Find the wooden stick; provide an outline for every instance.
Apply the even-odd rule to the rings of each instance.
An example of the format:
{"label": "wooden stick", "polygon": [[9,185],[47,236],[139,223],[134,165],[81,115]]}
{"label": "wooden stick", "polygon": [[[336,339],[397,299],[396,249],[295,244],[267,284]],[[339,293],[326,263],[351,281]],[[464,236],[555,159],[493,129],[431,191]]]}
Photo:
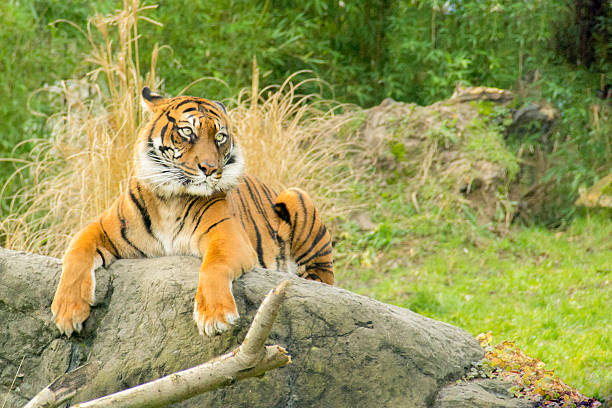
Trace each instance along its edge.
{"label": "wooden stick", "polygon": [[278,285],[275,289],[271,290],[262,302],[255,315],[243,342],[239,348],[239,354],[246,359],[245,364],[254,364],[258,356],[262,351],[265,342],[268,337],[273,325],[280,305],[284,298],[285,290],[291,281],[285,280]]}
{"label": "wooden stick", "polygon": [[178,402],[217,388],[230,385],[237,381],[254,376],[259,376],[269,370],[287,365],[292,361],[285,349],[277,345],[264,347],[265,342],[269,334],[288,285],[290,281],[283,281],[275,289],[271,290],[263,301],[258,310],[243,342],[239,347],[226,354],[201,365],[166,376],[159,379],[113,394],[87,402],[74,405],[73,408],[90,408],[115,407],[113,408],[159,407]]}
{"label": "wooden stick", "polygon": [[37,408],[41,407],[50,408],[55,407],[75,395],[78,390],[91,381],[91,380],[97,373],[102,364],[98,361],[94,361],[86,364],[58,377],[26,404],[23,408]]}

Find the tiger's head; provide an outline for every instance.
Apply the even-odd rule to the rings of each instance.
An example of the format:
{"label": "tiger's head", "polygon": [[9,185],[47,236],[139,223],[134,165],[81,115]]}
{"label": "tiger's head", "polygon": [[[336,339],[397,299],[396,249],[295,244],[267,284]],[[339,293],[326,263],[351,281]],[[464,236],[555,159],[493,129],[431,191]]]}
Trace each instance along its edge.
{"label": "tiger's head", "polygon": [[141,128],[135,151],[135,168],[136,178],[158,194],[165,196],[184,194],[209,196],[217,192],[227,191],[238,185],[244,170],[244,158],[230,130],[225,108],[220,102],[212,101],[202,98],[185,96],[166,98],[152,93],[146,86],[142,91],[142,101],[151,112],[149,120]]}

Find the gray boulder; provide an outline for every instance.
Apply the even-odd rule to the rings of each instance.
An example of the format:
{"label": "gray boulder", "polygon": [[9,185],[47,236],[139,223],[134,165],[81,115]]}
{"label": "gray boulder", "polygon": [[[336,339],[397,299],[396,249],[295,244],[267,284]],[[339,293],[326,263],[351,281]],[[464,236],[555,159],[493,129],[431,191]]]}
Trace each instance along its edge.
{"label": "gray boulder", "polygon": [[470,381],[462,381],[447,386],[440,391],[433,407],[434,408],[531,408],[537,405],[535,402],[516,398],[508,391],[512,384],[492,379],[477,379]]}
{"label": "gray boulder", "polygon": [[483,352],[473,337],[459,328],[423,317],[405,309],[381,303],[345,290],[267,270],[255,269],[234,282],[234,292],[241,318],[234,327],[224,334],[211,338],[200,336],[192,319],[192,304],[198,277],[199,259],[182,257],[118,261],[106,270],[98,269],[96,298],[99,302],[86,322],[83,332],[69,339],[61,337],[51,321],[50,305],[62,267],[58,259],[0,249],[0,396],[8,396],[7,407],[21,406],[56,377],[90,360],[97,360],[103,363],[99,373],[71,402],[83,401],[110,393],[197,365],[238,345],[243,339],[255,311],[266,293],[280,281],[288,278],[292,281],[268,342],[284,346],[292,357],[292,365],[268,372],[264,377],[249,379],[174,405],[182,407],[209,406],[245,407],[432,407],[442,388],[461,378],[471,363],[482,358]]}

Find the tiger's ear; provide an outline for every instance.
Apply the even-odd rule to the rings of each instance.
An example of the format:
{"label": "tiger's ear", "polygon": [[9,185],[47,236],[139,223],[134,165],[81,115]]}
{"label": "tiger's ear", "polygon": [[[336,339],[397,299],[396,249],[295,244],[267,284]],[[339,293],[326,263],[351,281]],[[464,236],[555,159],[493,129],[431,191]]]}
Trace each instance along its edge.
{"label": "tiger's ear", "polygon": [[227,112],[225,107],[224,104],[218,101],[213,101],[215,104],[216,105],[222,110],[225,115]]}
{"label": "tiger's ear", "polygon": [[145,108],[150,111],[153,111],[166,100],[161,95],[155,94],[151,92],[150,88],[144,87],[142,90],[142,103]]}

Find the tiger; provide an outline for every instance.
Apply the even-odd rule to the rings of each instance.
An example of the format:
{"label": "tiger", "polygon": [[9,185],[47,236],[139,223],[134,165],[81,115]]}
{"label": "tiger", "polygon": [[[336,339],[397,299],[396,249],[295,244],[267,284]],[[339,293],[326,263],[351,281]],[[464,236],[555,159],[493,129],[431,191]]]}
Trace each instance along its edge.
{"label": "tiger", "polygon": [[51,305],[53,320],[61,333],[69,337],[75,332],[80,332],[95,302],[96,270],[100,267],[107,268],[114,260],[129,258],[144,258],[174,255],[196,256],[202,258],[192,314],[200,335],[212,336],[227,331],[239,317],[232,289],[232,281],[256,266],[293,273],[307,279],[334,285],[334,273],[331,236],[310,196],[300,188],[289,188],[279,193],[272,187],[245,173],[245,159],[238,140],[234,136],[225,106],[220,102],[192,96],[163,97],[144,86],[141,93],[142,104],[149,113],[138,131],[134,147],[133,169],[125,190],[98,218],[88,224],[72,238],[64,255],[60,280]]}

